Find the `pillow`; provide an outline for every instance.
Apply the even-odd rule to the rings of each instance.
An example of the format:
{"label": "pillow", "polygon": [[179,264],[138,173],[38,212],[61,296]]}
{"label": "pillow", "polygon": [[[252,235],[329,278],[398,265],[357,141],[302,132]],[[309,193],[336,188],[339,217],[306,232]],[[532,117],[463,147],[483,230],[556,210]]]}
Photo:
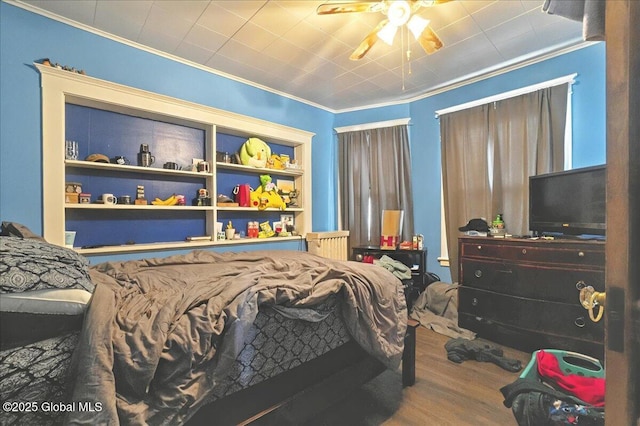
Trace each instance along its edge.
{"label": "pillow", "polygon": [[84,289],[45,289],[18,293],[0,293],[0,312],[14,312],[18,313],[23,312],[47,315],[82,315],[85,311],[92,294]]}
{"label": "pillow", "polygon": [[46,241],[44,238],[32,232],[29,228],[24,225],[15,222],[11,222],[3,221],[1,226],[0,235],[5,236],[10,236],[22,238],[34,239],[42,241]]}
{"label": "pillow", "polygon": [[83,289],[46,289],[17,293],[0,293],[0,351],[28,344],[64,334],[73,331],[79,331],[82,326],[84,313],[91,298],[91,293]]}
{"label": "pillow", "polygon": [[62,288],[78,288],[93,292],[94,286],[90,278],[88,268],[89,263],[87,259],[72,250],[35,239],[26,239],[10,236],[0,236],[0,278],[0,293],[12,293],[36,290]]}

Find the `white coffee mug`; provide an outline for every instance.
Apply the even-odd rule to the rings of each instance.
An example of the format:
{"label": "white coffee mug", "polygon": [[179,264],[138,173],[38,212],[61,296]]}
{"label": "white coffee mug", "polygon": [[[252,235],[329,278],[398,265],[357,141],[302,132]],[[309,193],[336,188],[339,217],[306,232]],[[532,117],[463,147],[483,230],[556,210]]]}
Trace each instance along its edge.
{"label": "white coffee mug", "polygon": [[113,194],[105,193],[106,194],[102,194],[101,198],[104,204],[117,204],[117,199]]}

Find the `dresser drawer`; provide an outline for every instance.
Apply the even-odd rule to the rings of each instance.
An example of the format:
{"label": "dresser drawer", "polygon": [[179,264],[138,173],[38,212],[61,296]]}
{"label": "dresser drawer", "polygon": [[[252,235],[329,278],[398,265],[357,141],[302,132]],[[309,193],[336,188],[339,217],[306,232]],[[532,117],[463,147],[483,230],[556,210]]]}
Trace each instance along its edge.
{"label": "dresser drawer", "polygon": [[482,260],[461,259],[459,281],[463,286],[486,290],[518,297],[524,297],[534,299],[568,303],[579,303],[579,291],[576,286],[578,282],[593,286],[596,291],[605,291],[604,271],[597,268],[591,268],[583,267],[570,269],[552,265],[543,267],[529,264]]}
{"label": "dresser drawer", "polygon": [[579,265],[604,266],[605,256],[603,245],[583,244],[558,244],[551,242],[537,242],[533,244],[525,244],[498,242],[480,239],[476,241],[465,241],[460,244],[460,258],[468,257],[492,259],[500,258],[501,259],[525,262],[530,262]]}
{"label": "dresser drawer", "polygon": [[461,286],[459,290],[459,311],[465,315],[475,317],[478,321],[487,322],[493,322],[533,332],[590,341],[604,342],[603,322],[594,323],[589,319],[588,312],[577,303],[573,304],[545,301],[520,297],[515,297],[488,291]]}

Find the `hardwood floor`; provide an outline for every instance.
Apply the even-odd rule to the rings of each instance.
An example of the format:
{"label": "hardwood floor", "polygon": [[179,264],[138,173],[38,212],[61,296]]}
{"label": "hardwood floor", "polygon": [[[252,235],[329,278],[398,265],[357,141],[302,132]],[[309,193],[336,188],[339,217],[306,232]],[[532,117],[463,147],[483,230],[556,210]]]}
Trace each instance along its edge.
{"label": "hardwood floor", "polygon": [[[499,390],[503,386],[511,383],[519,377],[519,373],[511,373],[492,363],[474,361],[470,360],[457,364],[448,360],[444,346],[450,337],[441,335],[423,327],[419,327],[417,335],[416,358],[416,382],[414,386],[402,389],[400,372],[387,371],[368,383],[341,403],[333,406],[312,421],[303,423],[311,425],[435,425],[439,426],[482,425],[517,425],[511,410],[503,406],[503,397]],[[506,357],[519,359],[525,367],[530,360],[531,354],[494,344],[503,349]]]}

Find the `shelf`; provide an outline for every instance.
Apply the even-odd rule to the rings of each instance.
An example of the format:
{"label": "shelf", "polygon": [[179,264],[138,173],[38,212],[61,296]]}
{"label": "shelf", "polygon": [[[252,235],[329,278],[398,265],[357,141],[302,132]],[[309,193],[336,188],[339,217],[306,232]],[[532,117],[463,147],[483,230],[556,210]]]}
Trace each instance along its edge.
{"label": "shelf", "polygon": [[[85,255],[93,255],[230,246],[300,240],[312,227],[311,143],[314,134],[310,132],[98,79],[35,64],[41,75],[43,158],[58,160],[43,162],[43,235],[50,242],[63,245],[67,228],[77,232],[76,244],[90,248],[75,250]],[[215,202],[217,194],[232,192],[241,174],[252,179],[264,174],[292,183],[298,192],[298,207],[285,209],[269,208],[217,206]],[[183,236],[203,233],[212,234],[218,222],[236,220],[242,228],[248,220],[276,220],[280,213],[291,215],[300,236],[234,240],[184,241]],[[276,150],[282,149],[301,167],[282,170],[241,165],[215,161],[218,148],[234,152],[248,137],[259,137]],[[106,205],[101,203],[79,204],[66,203],[65,185],[72,180],[82,183],[84,192],[96,194],[113,193],[130,195],[142,185],[148,200],[148,205],[124,204]],[[214,201],[212,206],[193,206],[189,197],[186,206],[151,205],[151,201],[155,196],[176,193],[196,196],[204,188]],[[126,165],[85,161],[83,156],[92,152],[124,155],[134,162]],[[210,164],[210,172],[164,169],[162,165],[170,159],[178,164],[188,164],[195,158],[201,158]],[[158,163],[148,167],[137,166],[135,151],[140,142],[149,143]],[[80,160],[65,159],[65,139],[79,141]],[[109,245],[129,240],[140,242],[136,244]]]}
{"label": "shelf", "polygon": [[130,172],[160,175],[183,176],[200,177],[205,178],[213,175],[211,173],[188,171],[180,170],[166,169],[155,167],[146,167],[127,165],[122,165],[107,163],[94,162],[78,160],[67,160],[65,162],[66,167],[115,171],[126,171]]}
{"label": "shelf", "polygon": [[229,163],[217,162],[216,166],[218,170],[224,169],[227,170],[232,170],[244,172],[257,173],[263,173],[282,175],[297,176],[301,176],[305,173],[303,169],[286,169],[284,170],[268,168],[259,168],[255,167]]}
{"label": "shelf", "polygon": [[169,210],[208,211],[213,210],[213,206],[183,206],[175,205],[171,206],[155,205],[150,204],[146,205],[137,205],[133,204],[127,205],[122,205],[114,204],[116,205],[94,204],[79,204],[67,203],[65,205],[65,209],[77,209],[100,210]]}
{"label": "shelf", "polygon": [[282,210],[277,208],[267,208],[263,210],[259,210],[254,207],[231,207],[217,206],[217,211],[232,211],[255,212],[257,213],[262,212],[268,212],[279,211],[283,213],[288,212],[301,212],[305,210],[302,208],[287,208],[286,210]]}
{"label": "shelf", "polygon": [[92,248],[74,248],[75,252],[85,255],[92,255],[133,252],[163,250],[188,249],[204,248],[213,246],[228,245],[254,244],[282,242],[303,239],[303,236],[282,237],[260,238],[247,238],[230,240],[212,241],[195,241],[165,242],[142,244],[108,245]]}

